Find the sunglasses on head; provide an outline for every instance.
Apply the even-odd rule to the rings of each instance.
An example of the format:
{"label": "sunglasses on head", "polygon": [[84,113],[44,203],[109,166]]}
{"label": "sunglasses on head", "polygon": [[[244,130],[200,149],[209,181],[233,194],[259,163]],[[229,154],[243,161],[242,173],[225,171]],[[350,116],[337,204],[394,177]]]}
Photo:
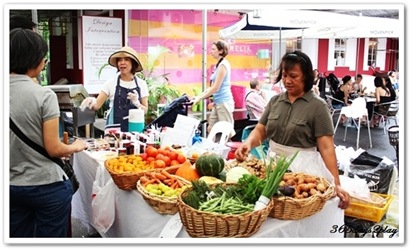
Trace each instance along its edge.
{"label": "sunglasses on head", "polygon": [[298,61],[301,60],[306,63],[307,63],[307,62],[305,58],[294,53],[291,53],[287,55],[286,58],[292,59],[290,58],[297,59]]}

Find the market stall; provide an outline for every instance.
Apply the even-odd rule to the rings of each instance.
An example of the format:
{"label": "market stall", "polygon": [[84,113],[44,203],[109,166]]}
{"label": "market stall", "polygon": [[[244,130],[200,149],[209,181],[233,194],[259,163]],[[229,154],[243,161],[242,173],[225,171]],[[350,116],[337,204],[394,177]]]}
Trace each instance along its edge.
{"label": "market stall", "polygon": [[[160,234],[168,222],[174,216],[170,215],[161,215],[145,202],[142,196],[137,190],[125,191],[114,186],[116,198],[115,207],[115,219],[112,225],[107,232],[99,232],[102,237],[129,237],[158,238]],[[298,220],[280,220],[268,217],[261,226],[258,232],[251,237],[257,238],[268,237],[291,238],[310,238],[314,237],[323,238],[343,238],[344,233],[336,231],[336,227],[344,226],[344,211],[338,208],[339,199],[336,197],[327,201],[322,209],[314,215]],[[88,151],[84,151],[73,155],[73,165],[81,184],[80,188],[73,198],[73,202],[72,217],[79,219],[87,227],[93,229],[92,189],[98,167],[107,172],[104,166],[104,161],[109,153],[102,151],[92,152]],[[190,237],[183,227],[179,232],[176,237]]]}

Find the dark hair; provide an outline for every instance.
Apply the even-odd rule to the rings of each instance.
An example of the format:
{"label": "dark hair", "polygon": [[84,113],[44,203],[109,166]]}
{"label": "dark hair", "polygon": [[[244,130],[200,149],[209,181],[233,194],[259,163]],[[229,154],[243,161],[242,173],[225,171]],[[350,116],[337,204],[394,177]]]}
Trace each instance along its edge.
{"label": "dark hair", "polygon": [[37,68],[42,61],[46,57],[48,50],[47,42],[37,33],[31,30],[18,28],[14,29],[10,32],[10,73],[22,74],[26,74],[29,69],[33,69]]}
{"label": "dark hair", "polygon": [[251,89],[255,89],[259,84],[259,81],[256,79],[254,79],[250,81],[250,87]]}
{"label": "dark hair", "polygon": [[381,87],[385,89],[386,89],[386,88],[383,82],[383,78],[378,76],[374,78],[374,83],[375,87]]}
{"label": "dark hair", "polygon": [[14,15],[10,17],[10,31],[16,28],[29,29],[31,30],[37,26],[37,24],[32,21],[28,17],[20,15]]}
{"label": "dark hair", "polygon": [[313,67],[310,58],[304,53],[300,51],[295,51],[293,52],[287,53],[283,56],[280,64],[278,68],[279,72],[279,74],[277,77],[276,82],[279,82],[282,78],[282,71],[286,71],[287,72],[297,65],[298,63],[301,67],[301,68],[304,78],[304,91],[307,92],[312,89],[314,80]]}
{"label": "dark hair", "polygon": [[361,74],[357,74],[356,77],[357,78],[359,78],[363,79],[363,76]]}
{"label": "dark hair", "polygon": [[222,54],[219,54],[223,57],[226,57],[224,56],[228,55],[228,51],[229,49],[227,43],[224,41],[220,40],[216,42],[213,42],[213,43],[217,48],[219,50],[223,50]]}
{"label": "dark hair", "polygon": [[346,84],[350,79],[351,81],[351,76],[347,75],[343,77],[342,80],[343,84]]}

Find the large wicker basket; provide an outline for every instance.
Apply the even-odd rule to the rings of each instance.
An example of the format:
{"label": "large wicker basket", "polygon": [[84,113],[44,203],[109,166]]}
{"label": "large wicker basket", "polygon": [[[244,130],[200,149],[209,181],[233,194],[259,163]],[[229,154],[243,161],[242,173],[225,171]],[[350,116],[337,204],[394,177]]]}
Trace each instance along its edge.
{"label": "large wicker basket", "polygon": [[327,200],[328,200],[335,195],[334,187],[327,180],[321,177],[316,178],[328,188],[323,192],[325,193],[313,195],[303,199],[298,199],[291,197],[287,196],[273,197],[274,205],[269,215],[269,217],[285,220],[296,220],[311,216],[320,211],[323,207]]}
{"label": "large wicker basket", "polygon": [[117,187],[123,190],[130,190],[137,189],[136,186],[138,180],[143,176],[145,172],[164,170],[168,171],[171,174],[175,174],[176,170],[181,166],[179,165],[168,167],[161,169],[154,169],[146,170],[139,172],[130,172],[116,173],[111,170],[108,166],[107,164],[108,160],[107,159],[104,163],[107,170],[108,171]]}
{"label": "large wicker basket", "polygon": [[184,227],[188,234],[192,237],[248,237],[254,234],[259,230],[261,225],[267,218],[273,206],[273,201],[272,199],[266,208],[256,211],[235,215],[228,215],[212,213],[197,210],[188,205],[183,202],[182,198],[185,198],[192,189],[193,188],[188,188],[183,192],[181,193],[178,199],[178,207],[181,220]]}
{"label": "large wicker basket", "polygon": [[[157,195],[148,192],[143,186],[139,180],[137,183],[137,189],[141,194],[146,202],[156,211],[161,214],[169,214],[173,215],[177,213],[178,212],[177,203],[178,198],[176,197],[169,197]],[[179,180],[184,184],[182,185],[186,185],[190,186],[191,184],[192,183],[185,179],[175,175],[171,175],[174,177]]]}

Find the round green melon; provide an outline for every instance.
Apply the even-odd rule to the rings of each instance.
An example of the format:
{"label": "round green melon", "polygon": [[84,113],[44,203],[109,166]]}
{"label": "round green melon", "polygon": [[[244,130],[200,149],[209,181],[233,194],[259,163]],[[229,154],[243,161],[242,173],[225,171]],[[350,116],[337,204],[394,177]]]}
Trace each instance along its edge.
{"label": "round green melon", "polygon": [[199,156],[199,157],[196,162],[195,166],[197,170],[201,175],[202,176],[208,176],[219,177],[219,175],[222,171],[224,169],[225,161],[220,155],[214,154],[206,154]]}

